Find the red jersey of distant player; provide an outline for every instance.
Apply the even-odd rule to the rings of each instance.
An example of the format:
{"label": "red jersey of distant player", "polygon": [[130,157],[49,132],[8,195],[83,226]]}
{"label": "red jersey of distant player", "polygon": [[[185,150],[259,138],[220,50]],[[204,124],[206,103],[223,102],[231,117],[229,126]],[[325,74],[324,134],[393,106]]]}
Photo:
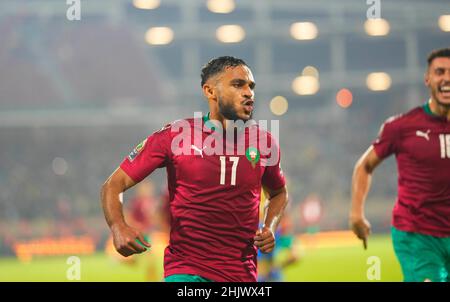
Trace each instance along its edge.
{"label": "red jersey of distant player", "polygon": [[151,231],[154,226],[154,216],[156,206],[156,202],[152,197],[140,196],[136,196],[129,201],[130,205],[130,217],[132,220],[140,230],[146,232]]}
{"label": "red jersey of distant player", "polygon": [[390,118],[383,124],[378,138],[373,144],[376,153],[381,159],[395,153],[398,169],[398,197],[393,212],[392,225],[403,231],[412,232],[440,237],[450,237],[450,122],[444,117],[436,116],[426,110],[428,105],[416,108],[405,114]]}
{"label": "red jersey of distant player", "polygon": [[[273,165],[266,165],[271,155],[260,154],[255,161],[255,156],[250,157],[246,154],[224,155],[209,154],[203,145],[197,145],[193,137],[189,143],[190,154],[175,155],[171,148],[173,140],[180,134],[180,130],[174,131],[180,122],[174,122],[151,135],[141,144],[122,162],[121,167],[134,181],[140,181],[157,168],[166,167],[168,176],[168,184],[170,204],[171,228],[169,245],[165,250],[164,264],[166,277],[173,274],[195,274],[217,282],[232,281],[252,282],[257,280],[257,251],[253,241],[259,222],[259,207],[261,187],[263,185],[273,190],[279,189],[285,185],[285,180],[279,164],[279,146],[275,144],[277,162]],[[215,131],[204,131],[202,119],[191,119],[186,120],[193,129],[197,127],[203,141]],[[237,136],[236,141],[245,140],[245,149],[257,147],[254,140],[249,140],[249,127],[246,127],[244,136]],[[271,135],[256,126],[260,132],[259,141],[262,132],[268,137],[267,141],[271,142]],[[181,142],[178,146],[182,149],[186,142]]]}

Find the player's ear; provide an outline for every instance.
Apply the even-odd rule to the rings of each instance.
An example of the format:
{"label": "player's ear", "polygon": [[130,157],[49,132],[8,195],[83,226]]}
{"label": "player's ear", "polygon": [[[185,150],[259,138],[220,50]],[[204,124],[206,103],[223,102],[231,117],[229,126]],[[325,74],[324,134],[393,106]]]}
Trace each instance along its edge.
{"label": "player's ear", "polygon": [[210,83],[205,83],[202,88],[203,92],[205,96],[208,100],[213,99],[211,100],[216,100],[216,93],[214,87],[209,84]]}
{"label": "player's ear", "polygon": [[429,68],[428,68],[424,75],[424,82],[427,87],[429,87],[430,83],[428,82],[430,81],[429,78]]}

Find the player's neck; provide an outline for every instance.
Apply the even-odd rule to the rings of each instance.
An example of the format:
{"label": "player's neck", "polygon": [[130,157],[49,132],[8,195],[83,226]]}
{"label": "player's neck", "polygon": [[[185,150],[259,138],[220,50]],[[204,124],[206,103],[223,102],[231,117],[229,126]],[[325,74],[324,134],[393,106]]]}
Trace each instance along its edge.
{"label": "player's neck", "polygon": [[226,130],[229,129],[233,129],[235,128],[230,125],[234,125],[233,121],[231,121],[227,119],[221,114],[219,112],[215,112],[211,111],[210,110],[209,119],[214,120],[216,120],[220,122],[222,126],[222,129]]}
{"label": "player's neck", "polygon": [[226,129],[226,121],[225,117],[218,112],[210,111],[209,115],[209,119],[212,120],[216,120],[220,122],[222,126],[222,129]]}
{"label": "player's neck", "polygon": [[446,117],[449,122],[450,120],[450,107],[441,105],[435,100],[432,98],[430,98],[428,102],[429,107],[432,113],[438,116],[445,117]]}

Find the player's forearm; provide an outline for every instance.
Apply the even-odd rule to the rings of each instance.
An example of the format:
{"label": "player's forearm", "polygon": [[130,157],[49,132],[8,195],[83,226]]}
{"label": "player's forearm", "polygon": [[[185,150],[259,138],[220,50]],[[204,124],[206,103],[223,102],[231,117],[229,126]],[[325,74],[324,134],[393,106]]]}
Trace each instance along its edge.
{"label": "player's forearm", "polygon": [[123,213],[122,202],[122,194],[129,188],[130,188],[137,183],[127,175],[121,168],[117,168],[113,173],[106,181],[103,185],[101,189],[101,198],[102,206],[106,221],[110,228],[112,228],[115,226],[122,226],[126,224]]}
{"label": "player's forearm", "polygon": [[116,186],[113,185],[107,181],[102,187],[101,194],[102,207],[107,224],[111,229],[115,225],[125,224],[125,221],[123,213],[123,209],[121,199],[122,190]]}
{"label": "player's forearm", "polygon": [[366,198],[371,186],[372,175],[371,171],[367,170],[363,163],[358,163],[355,167],[352,180],[352,202],[350,216],[354,218],[360,218],[364,217],[364,206]]}
{"label": "player's forearm", "polygon": [[270,200],[265,217],[264,226],[268,226],[274,235],[288,201],[288,194],[286,188],[283,188],[281,191],[271,197]]}

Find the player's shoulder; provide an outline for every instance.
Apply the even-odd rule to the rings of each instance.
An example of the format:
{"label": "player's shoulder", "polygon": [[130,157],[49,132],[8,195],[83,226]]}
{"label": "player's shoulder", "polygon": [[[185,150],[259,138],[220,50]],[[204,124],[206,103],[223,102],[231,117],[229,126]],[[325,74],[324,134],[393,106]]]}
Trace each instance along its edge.
{"label": "player's shoulder", "polygon": [[170,132],[176,133],[180,132],[184,128],[188,127],[192,127],[194,123],[194,118],[186,118],[184,119],[178,119],[173,121],[166,124],[161,128],[155,131],[153,134],[157,134],[172,133]]}
{"label": "player's shoulder", "polygon": [[410,110],[404,114],[404,119],[406,120],[410,119],[414,119],[418,117],[423,117],[425,113],[423,106],[418,106]]}
{"label": "player's shoulder", "polygon": [[400,126],[404,124],[408,124],[411,120],[415,120],[417,117],[421,117],[423,114],[423,108],[420,106],[412,109],[404,113],[393,115],[386,119],[383,125],[386,126],[392,126],[390,127]]}
{"label": "player's shoulder", "polygon": [[[271,131],[270,131],[264,126],[260,125],[260,124],[253,121],[253,122],[248,125],[247,128],[250,131],[255,130],[259,133],[260,137],[261,135],[265,135],[269,138],[276,138],[279,131],[279,129],[272,127]],[[270,132],[273,131],[274,133]]]}
{"label": "player's shoulder", "polygon": [[257,136],[259,143],[264,142],[269,147],[276,146],[278,149],[280,144],[279,139],[279,130],[278,128],[271,125],[271,127],[270,131],[265,127],[267,126],[262,126],[257,123],[256,123],[247,127],[249,133],[258,133]]}

